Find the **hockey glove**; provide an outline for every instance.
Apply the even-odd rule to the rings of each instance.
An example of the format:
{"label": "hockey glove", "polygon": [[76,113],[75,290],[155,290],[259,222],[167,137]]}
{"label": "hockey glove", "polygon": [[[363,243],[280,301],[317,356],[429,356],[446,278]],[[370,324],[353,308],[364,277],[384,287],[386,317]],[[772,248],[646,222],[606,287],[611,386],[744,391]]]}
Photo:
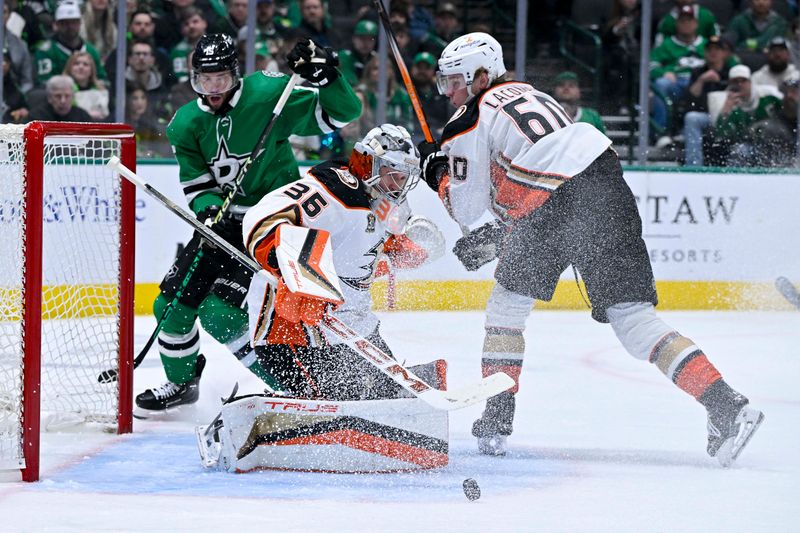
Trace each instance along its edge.
{"label": "hockey glove", "polygon": [[453,252],[468,271],[474,271],[498,257],[502,244],[507,231],[505,226],[498,221],[493,221],[474,230],[456,241]]}
{"label": "hockey glove", "polygon": [[449,162],[447,155],[442,151],[438,142],[431,142],[423,141],[418,144],[418,148],[420,155],[420,166],[423,178],[428,185],[434,192],[438,193],[442,175],[447,169]]}
{"label": "hockey glove", "polygon": [[337,68],[339,62],[337,53],[330,48],[317,46],[312,40],[306,39],[298,42],[287,55],[287,61],[290,69],[302,77],[311,85],[317,87],[325,87],[337,79],[339,75]]}
{"label": "hockey glove", "polygon": [[[241,222],[237,220],[228,212],[224,213],[215,223],[214,221],[217,217],[222,207],[215,205],[209,205],[198,214],[198,219],[208,226],[218,235],[226,241],[240,248],[243,239],[242,234]],[[207,245],[214,246],[209,243],[204,243]]]}
{"label": "hockey glove", "polygon": [[275,299],[275,311],[278,316],[292,323],[301,323],[313,326],[319,323],[322,319],[325,313],[328,303],[327,301],[302,294],[291,292],[281,278],[279,281]]}

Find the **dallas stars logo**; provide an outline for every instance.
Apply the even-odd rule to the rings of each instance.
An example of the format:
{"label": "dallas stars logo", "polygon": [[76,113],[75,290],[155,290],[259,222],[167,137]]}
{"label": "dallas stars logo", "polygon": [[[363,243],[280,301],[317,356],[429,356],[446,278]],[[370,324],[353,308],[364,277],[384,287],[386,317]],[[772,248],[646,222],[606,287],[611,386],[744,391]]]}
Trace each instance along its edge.
{"label": "dallas stars logo", "polygon": [[[235,181],[245,160],[249,157],[250,153],[242,154],[234,154],[230,152],[224,137],[220,138],[216,156],[209,162],[209,166],[218,184],[225,190],[230,190],[230,188],[235,186]],[[239,195],[244,194],[240,187]]]}

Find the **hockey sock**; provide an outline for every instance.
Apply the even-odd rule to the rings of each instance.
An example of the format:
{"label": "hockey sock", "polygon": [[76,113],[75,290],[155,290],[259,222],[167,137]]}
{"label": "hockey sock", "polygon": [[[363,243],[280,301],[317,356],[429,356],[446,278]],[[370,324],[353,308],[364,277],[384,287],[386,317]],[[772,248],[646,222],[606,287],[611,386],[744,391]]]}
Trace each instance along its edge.
{"label": "hockey sock", "polygon": [[199,351],[200,343],[199,330],[196,325],[186,334],[174,334],[163,330],[159,333],[158,340],[159,350],[163,366],[168,380],[176,384],[183,384],[195,377],[195,365]]}
{"label": "hockey sock", "polygon": [[[689,339],[676,332],[673,332],[661,338],[651,352],[649,359],[654,364],[681,389],[705,405],[703,399],[708,391],[730,389],[724,382],[718,370],[708,360],[705,354]],[[722,383],[717,385],[717,381]]]}
{"label": "hockey sock", "polygon": [[515,386],[509,391],[515,394],[519,388],[519,378],[521,371],[524,357],[525,343],[522,330],[492,327],[486,327],[482,358],[482,375],[486,377],[495,373],[504,372],[514,380]]}
{"label": "hockey sock", "polygon": [[[184,304],[177,302],[172,310],[163,321],[158,337],[158,345],[163,366],[168,380],[176,384],[183,384],[195,377],[195,365],[200,347],[200,339],[199,330],[196,322],[197,310]],[[154,313],[157,317],[161,316],[169,302],[163,294],[159,294],[154,303]]]}

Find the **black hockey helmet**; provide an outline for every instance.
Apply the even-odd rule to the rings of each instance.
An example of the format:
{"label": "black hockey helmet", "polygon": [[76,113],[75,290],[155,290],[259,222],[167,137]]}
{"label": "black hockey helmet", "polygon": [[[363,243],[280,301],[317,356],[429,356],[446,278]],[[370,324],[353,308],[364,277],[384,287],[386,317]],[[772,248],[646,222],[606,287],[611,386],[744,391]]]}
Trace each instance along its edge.
{"label": "black hockey helmet", "polygon": [[[203,35],[196,45],[192,60],[192,72],[191,81],[193,89],[199,94],[219,94],[237,86],[240,79],[238,52],[236,44],[229,35],[216,33]],[[203,80],[203,74],[210,74],[220,72],[231,72],[230,84],[222,91],[215,89],[211,90]]]}
{"label": "black hockey helmet", "polygon": [[239,63],[237,46],[235,42],[228,34],[204,34],[197,43],[192,60],[192,66],[194,70],[204,73],[236,70],[238,74]]}

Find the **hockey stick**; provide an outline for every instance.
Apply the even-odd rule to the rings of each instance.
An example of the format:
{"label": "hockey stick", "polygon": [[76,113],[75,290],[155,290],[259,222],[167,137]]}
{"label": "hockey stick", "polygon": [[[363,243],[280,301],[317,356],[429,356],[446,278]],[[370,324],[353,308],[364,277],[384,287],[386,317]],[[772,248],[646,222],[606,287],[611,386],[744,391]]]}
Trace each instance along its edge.
{"label": "hockey stick", "polygon": [[[401,74],[403,82],[412,104],[413,109],[416,115],[426,141],[430,143],[435,142],[431,132],[416,90],[405,62],[397,44],[388,15],[385,10],[382,0],[372,0],[377,11],[388,39],[389,44],[397,66]],[[459,224],[463,236],[467,236],[471,230],[467,226],[460,223]]]}
{"label": "hockey stick", "polygon": [[780,276],[775,281],[775,287],[786,300],[796,308],[800,309],[800,293],[792,282],[785,277]]}
{"label": "hockey stick", "polygon": [[[479,383],[451,392],[434,389],[427,385],[413,373],[362,337],[339,319],[328,313],[322,324],[324,329],[340,338],[346,344],[370,363],[406,390],[435,408],[449,410],[458,409],[477,403],[506,390],[514,385],[513,379],[501,372],[485,378]],[[180,218],[192,226],[210,243],[224,250],[245,267],[253,271],[255,275],[263,275],[271,285],[278,285],[275,276],[265,270],[254,260],[217,235],[207,226],[169,199],[139,176],[123,165],[116,156],[110,159],[107,165],[152,196]]]}
{"label": "hockey stick", "polygon": [[480,382],[451,391],[441,391],[428,385],[407,368],[363,337],[333,315],[326,314],[321,324],[323,331],[331,333],[374,366],[409,392],[435,408],[445,410],[455,410],[476,404],[507,390],[514,386],[514,380],[502,371],[483,378]]}
{"label": "hockey stick", "polygon": [[[294,87],[300,79],[299,74],[293,73],[275,105],[272,115],[257,141],[252,151],[240,168],[239,172],[228,193],[220,209],[212,221],[212,225],[218,222],[227,213],[228,209],[239,190],[253,162],[257,158],[283,109]],[[202,248],[195,256],[175,295],[162,312],[153,331],[142,349],[134,360],[133,369],[138,368],[156,340],[163,324],[171,313],[190,281],[202,257]],[[117,380],[118,374],[118,369],[109,369],[100,373],[96,379],[101,383],[110,383]]]}

